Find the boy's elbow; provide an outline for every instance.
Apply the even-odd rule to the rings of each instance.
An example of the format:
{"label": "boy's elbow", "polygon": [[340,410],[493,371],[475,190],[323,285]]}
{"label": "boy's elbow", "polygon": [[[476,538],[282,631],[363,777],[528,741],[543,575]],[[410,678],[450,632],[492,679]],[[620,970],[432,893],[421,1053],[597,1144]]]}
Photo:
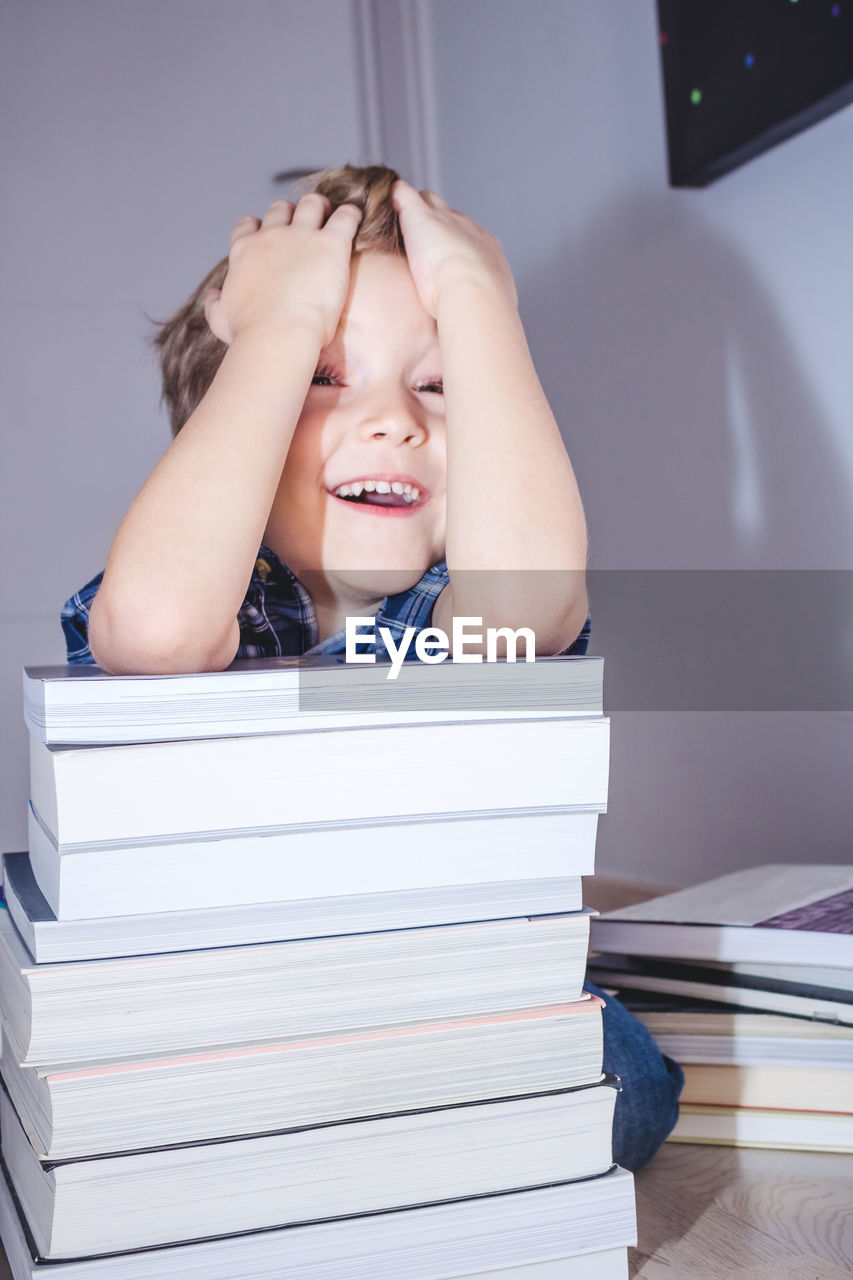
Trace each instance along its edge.
{"label": "boy's elbow", "polygon": [[[529,589],[530,577],[510,575],[498,576],[497,581],[502,590],[495,592],[495,579],[486,583],[491,589],[491,595],[485,598],[481,589],[474,599],[457,590],[451,573],[451,585],[440,594],[433,612],[433,623],[450,634],[454,617],[468,616],[479,619],[483,634],[488,630],[516,632],[527,630],[534,633],[536,655],[542,657],[560,654],[570,647],[582,632],[588,616],[588,601],[584,574],[573,571],[568,575],[562,572],[548,578],[544,571],[536,577],[534,592]],[[469,579],[462,575],[462,587],[481,586],[481,574]],[[466,652],[477,652],[476,644],[466,643]],[[498,645],[499,657],[505,652],[504,642]],[[487,652],[485,638],[480,651]]]}
{"label": "boy's elbow", "polygon": [[536,652],[539,657],[552,656],[562,654],[577,640],[586,622],[588,614],[586,601],[583,606],[571,609],[565,616],[553,625],[536,633]]}
{"label": "boy's elbow", "polygon": [[92,606],[89,623],[89,645],[96,663],[111,675],[169,675],[223,670],[235,658],[239,642],[239,626],[235,618],[225,638],[217,645],[200,643],[198,630],[191,629],[184,617],[172,617],[164,608],[153,612],[149,608],[141,609],[131,604],[116,606],[100,599],[100,592]]}
{"label": "boy's elbow", "polygon": [[585,588],[579,595],[566,602],[564,608],[553,616],[536,634],[537,638],[536,650],[538,656],[551,656],[561,654],[575,642],[585,626],[588,616],[588,598]]}
{"label": "boy's elbow", "polygon": [[534,632],[536,656],[543,657],[561,654],[573,644],[584,628],[588,615],[588,601],[584,575],[573,575],[562,591],[563,581],[552,581],[545,590],[540,590],[520,608],[517,604],[503,616],[500,625],[517,629],[525,626]]}

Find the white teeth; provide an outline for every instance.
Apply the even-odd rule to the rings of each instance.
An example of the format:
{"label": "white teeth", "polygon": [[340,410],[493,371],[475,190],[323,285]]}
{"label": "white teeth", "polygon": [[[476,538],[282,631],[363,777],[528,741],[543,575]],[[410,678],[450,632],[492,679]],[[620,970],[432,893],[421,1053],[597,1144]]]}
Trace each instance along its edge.
{"label": "white teeth", "polygon": [[335,496],[342,498],[350,497],[359,498],[363,492],[370,493],[376,492],[382,494],[394,493],[403,496],[407,503],[415,503],[420,497],[421,490],[408,482],[376,480],[359,480],[346,484],[340,485],[334,491]]}

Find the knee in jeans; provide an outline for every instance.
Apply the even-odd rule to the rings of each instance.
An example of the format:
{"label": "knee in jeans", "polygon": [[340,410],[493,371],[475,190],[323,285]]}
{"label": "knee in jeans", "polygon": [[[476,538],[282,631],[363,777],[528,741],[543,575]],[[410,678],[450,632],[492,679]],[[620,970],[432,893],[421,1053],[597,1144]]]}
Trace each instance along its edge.
{"label": "knee in jeans", "polygon": [[635,1172],[652,1158],[672,1130],[678,1118],[678,1101],[685,1079],[679,1065],[655,1049],[654,1053],[644,1053],[641,1059],[624,1070],[622,1091],[617,1099],[615,1116],[613,1157],[615,1162]]}

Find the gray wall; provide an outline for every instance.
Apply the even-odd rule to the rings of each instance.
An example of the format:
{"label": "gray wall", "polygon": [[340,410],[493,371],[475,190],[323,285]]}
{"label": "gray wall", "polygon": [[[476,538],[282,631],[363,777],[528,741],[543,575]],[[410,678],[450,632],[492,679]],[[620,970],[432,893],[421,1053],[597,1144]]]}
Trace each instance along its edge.
{"label": "gray wall", "polygon": [[[450,200],[497,231],[517,275],[523,314],[536,361],[579,475],[591,532],[591,566],[600,569],[853,569],[853,361],[851,357],[853,109],[834,116],[703,191],[672,191],[667,184],[657,36],[653,0],[466,0],[430,0],[439,168],[434,179]],[[848,862],[853,844],[853,714],[827,711],[627,712],[614,707],[611,803],[601,828],[597,862],[601,870],[684,884],[763,860]],[[601,632],[593,596],[593,646],[613,672],[632,645],[630,625]],[[792,599],[788,626],[804,649],[814,644],[813,622]],[[728,639],[732,664],[740,658],[738,619],[733,616]],[[852,650],[853,618],[847,616],[834,641]],[[660,617],[660,639],[679,661],[679,643]]]}
{"label": "gray wall", "polygon": [[72,0],[5,0],[0,21],[0,114],[7,124],[1,140],[3,266],[0,305],[4,454],[0,495],[3,547],[0,628],[0,711],[3,727],[3,768],[0,772],[0,847],[24,848],[28,772],[20,686],[22,665],[66,660],[58,613],[64,600],[102,568],[116,527],[135,492],[171,437],[159,405],[159,377],[147,343],[151,318],[172,312],[227,249],[232,223],[286,193],[271,180],[281,170],[338,164],[369,151],[372,128],[360,30],[360,6],[343,0]]}
{"label": "gray wall", "polygon": [[[26,777],[18,672],[24,663],[63,660],[57,610],[67,595],[101,567],[120,515],[168,438],[146,339],[147,318],[168,313],[224,249],[231,221],[282,193],[269,179],[279,169],[385,156],[499,233],[514,270],[534,356],[578,470],[591,528],[593,567],[604,569],[852,568],[853,362],[849,359],[853,113],[842,112],[702,192],[672,192],[667,185],[653,0],[291,0],[6,0],[0,20],[0,106],[15,126],[0,143],[4,177],[2,323],[5,451],[0,508],[4,539],[0,664],[5,763],[0,781],[0,844],[23,848]],[[603,870],[686,883],[733,867],[769,860],[848,860],[852,716],[829,712],[630,712],[614,710],[611,810],[603,822],[598,861]],[[613,667],[631,644],[629,628],[601,634],[594,639]],[[808,621],[793,608],[789,626],[810,644]]]}

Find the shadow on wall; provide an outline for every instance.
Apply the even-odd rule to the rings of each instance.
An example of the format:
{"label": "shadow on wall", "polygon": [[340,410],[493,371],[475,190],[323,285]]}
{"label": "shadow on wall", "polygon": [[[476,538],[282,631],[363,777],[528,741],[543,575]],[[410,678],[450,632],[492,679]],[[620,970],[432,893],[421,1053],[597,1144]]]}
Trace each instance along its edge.
{"label": "shadow on wall", "polygon": [[[690,196],[663,200],[657,191],[613,207],[565,246],[565,259],[522,282],[521,303],[532,348],[579,477],[591,532],[591,565],[596,568],[651,569],[853,569],[853,494],[845,463],[792,342],[759,278],[744,257],[701,219]],[[849,856],[853,746],[850,718],[836,709],[738,714],[724,710],[680,712],[672,702],[655,712],[614,709],[610,810],[601,824],[597,862],[601,871],[684,884],[764,861],[845,861]],[[597,609],[593,590],[591,652],[605,654],[613,691],[638,639],[630,607]],[[671,610],[653,622],[674,663],[703,657],[688,645]],[[820,620],[792,607],[793,641],[813,653]],[[745,664],[744,638],[734,615],[726,649],[731,664]],[[824,645],[850,647],[841,608]],[[723,607],[710,593],[696,608],[719,615]],[[719,625],[703,633],[708,646]]]}
{"label": "shadow on wall", "polygon": [[590,525],[592,568],[853,568],[853,487],[795,350],[757,276],[743,256],[705,223],[685,197],[662,202],[658,192],[642,195],[597,217],[586,233],[566,246],[565,261],[523,281],[520,302],[537,363],[578,473]]}

